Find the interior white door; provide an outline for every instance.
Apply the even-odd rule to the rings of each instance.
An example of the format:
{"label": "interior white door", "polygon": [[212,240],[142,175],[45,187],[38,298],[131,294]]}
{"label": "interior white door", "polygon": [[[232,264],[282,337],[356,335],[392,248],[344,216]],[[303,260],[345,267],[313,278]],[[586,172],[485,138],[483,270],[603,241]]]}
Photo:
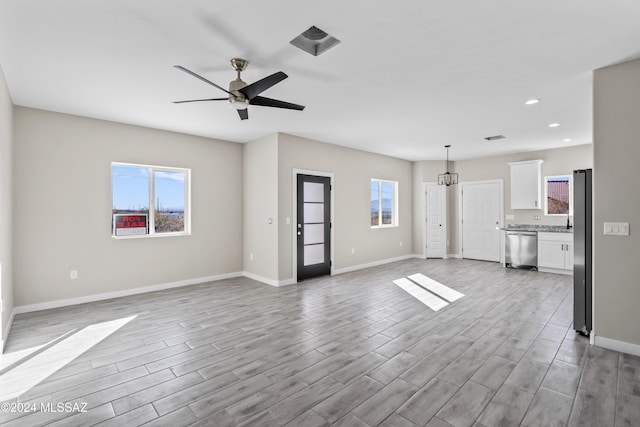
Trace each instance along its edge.
{"label": "interior white door", "polygon": [[439,185],[427,185],[425,194],[426,212],[426,258],[444,258],[446,254],[446,187]]}
{"label": "interior white door", "polygon": [[500,232],[498,228],[500,223],[500,213],[501,187],[498,182],[490,182],[486,183],[468,183],[462,184],[462,193],[461,197],[462,205],[462,257],[466,258],[499,262],[500,258]]}

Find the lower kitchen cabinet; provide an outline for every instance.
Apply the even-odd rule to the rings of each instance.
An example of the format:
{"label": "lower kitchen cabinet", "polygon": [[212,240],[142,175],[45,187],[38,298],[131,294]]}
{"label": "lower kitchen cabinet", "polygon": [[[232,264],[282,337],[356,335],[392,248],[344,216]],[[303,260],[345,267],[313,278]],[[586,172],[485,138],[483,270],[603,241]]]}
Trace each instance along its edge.
{"label": "lower kitchen cabinet", "polygon": [[573,233],[538,232],[538,271],[564,274],[573,274]]}

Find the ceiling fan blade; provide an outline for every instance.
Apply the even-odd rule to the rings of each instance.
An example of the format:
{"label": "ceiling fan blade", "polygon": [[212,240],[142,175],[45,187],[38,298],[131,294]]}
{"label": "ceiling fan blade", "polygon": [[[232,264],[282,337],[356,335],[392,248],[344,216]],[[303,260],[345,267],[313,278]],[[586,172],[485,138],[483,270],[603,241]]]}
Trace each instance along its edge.
{"label": "ceiling fan blade", "polygon": [[210,101],[220,101],[224,100],[227,101],[230,99],[227,97],[223,98],[219,98],[203,99],[189,100],[177,101],[173,101],[174,104],[185,103],[193,102]]}
{"label": "ceiling fan blade", "polygon": [[300,105],[278,100],[259,96],[252,98],[249,103],[253,105],[272,107],[290,109],[302,111],[306,107],[301,105]]}
{"label": "ceiling fan blade", "polygon": [[248,110],[246,109],[240,109],[242,110],[237,110],[239,115],[242,121],[248,119]]}
{"label": "ceiling fan blade", "polygon": [[288,77],[285,73],[280,71],[248,85],[241,89],[239,91],[244,95],[250,100],[254,98],[261,93],[276,84]]}
{"label": "ceiling fan blade", "polygon": [[179,65],[174,65],[174,67],[183,71],[207,83],[231,95],[233,95],[229,91],[218,85],[199,75],[186,68]]}

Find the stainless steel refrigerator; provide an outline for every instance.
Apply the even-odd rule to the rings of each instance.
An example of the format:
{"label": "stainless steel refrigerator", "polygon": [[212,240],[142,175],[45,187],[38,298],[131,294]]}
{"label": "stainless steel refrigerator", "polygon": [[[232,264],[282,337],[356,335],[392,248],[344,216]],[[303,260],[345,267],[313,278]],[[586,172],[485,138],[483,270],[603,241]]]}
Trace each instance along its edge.
{"label": "stainless steel refrigerator", "polygon": [[574,311],[573,322],[575,330],[585,335],[589,334],[592,328],[592,169],[575,170],[573,176],[573,203],[574,225]]}

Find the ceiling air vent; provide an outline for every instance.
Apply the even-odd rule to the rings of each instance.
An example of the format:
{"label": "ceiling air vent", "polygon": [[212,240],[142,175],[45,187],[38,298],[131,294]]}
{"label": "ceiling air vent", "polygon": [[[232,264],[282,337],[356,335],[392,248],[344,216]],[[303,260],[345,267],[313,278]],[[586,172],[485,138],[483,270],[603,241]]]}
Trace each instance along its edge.
{"label": "ceiling air vent", "polygon": [[291,44],[312,55],[317,56],[334,46],[340,43],[340,41],[322,30],[312,25],[311,27],[289,42]]}
{"label": "ceiling air vent", "polygon": [[484,139],[488,141],[492,141],[504,139],[507,138],[503,135],[497,135],[493,136],[485,137]]}

